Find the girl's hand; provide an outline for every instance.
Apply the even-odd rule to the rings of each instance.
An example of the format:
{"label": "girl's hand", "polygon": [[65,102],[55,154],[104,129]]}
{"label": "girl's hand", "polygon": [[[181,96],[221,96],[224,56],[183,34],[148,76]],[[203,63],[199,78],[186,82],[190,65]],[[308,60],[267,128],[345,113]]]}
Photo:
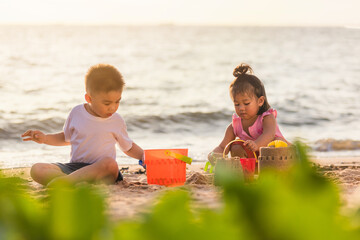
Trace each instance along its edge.
{"label": "girl's hand", "polygon": [[216,161],[218,158],[222,158],[223,156],[223,154],[222,153],[212,152],[208,154],[208,160],[210,161],[212,165],[215,165]]}
{"label": "girl's hand", "polygon": [[36,142],[40,144],[45,143],[46,139],[46,135],[42,132],[37,130],[27,130],[27,131],[20,136],[23,137],[23,141],[32,141]]}
{"label": "girl's hand", "polygon": [[245,146],[251,150],[251,151],[255,152],[259,150],[259,149],[258,145],[253,141],[251,140],[247,140],[244,142],[244,146]]}

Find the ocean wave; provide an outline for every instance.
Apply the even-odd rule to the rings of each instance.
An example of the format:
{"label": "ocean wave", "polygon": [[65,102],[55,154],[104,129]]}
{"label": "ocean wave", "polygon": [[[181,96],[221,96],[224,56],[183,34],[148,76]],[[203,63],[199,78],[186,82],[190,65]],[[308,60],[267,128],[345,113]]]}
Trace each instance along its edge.
{"label": "ocean wave", "polygon": [[[219,110],[211,112],[201,111],[195,111],[181,112],[177,114],[171,114],[135,115],[124,116],[128,127],[129,131],[141,131],[146,129],[156,133],[187,132],[193,131],[193,129],[200,128],[205,130],[213,127],[216,125],[224,124],[224,129],[231,121],[233,112],[228,110]],[[0,139],[14,138],[19,138],[20,134],[28,129],[38,129],[45,132],[57,132],[62,130],[65,120],[65,118],[54,117],[41,120],[33,119],[27,120],[14,120],[14,122],[7,123],[0,128]],[[286,126],[317,125],[319,121],[329,121],[326,119],[317,119],[315,120],[310,118],[305,121],[299,121],[299,118],[288,116],[279,120],[278,119],[279,124]],[[47,111],[50,109],[44,109]]]}
{"label": "ocean wave", "polygon": [[[231,121],[231,117],[232,113],[228,112],[217,111],[215,112],[185,112],[177,114],[163,115],[157,115],[131,116],[125,117],[127,125],[129,131],[140,131],[145,129],[149,129],[154,133],[167,133],[175,131],[179,132],[189,132],[200,125],[206,128],[218,121],[225,120]],[[19,139],[21,134],[28,129],[37,129],[46,132],[58,132],[62,130],[66,118],[55,117],[41,120],[36,119],[17,121],[7,123],[0,128],[0,139]]]}
{"label": "ocean wave", "polygon": [[46,132],[59,132],[62,130],[65,119],[61,118],[47,118],[49,119],[37,120],[30,120],[19,122],[21,121],[6,124],[2,127],[0,129],[0,139],[20,139],[21,134],[27,130],[30,129],[35,129],[40,130]]}
{"label": "ocean wave", "polygon": [[144,129],[153,129],[153,132],[158,133],[172,131],[169,129],[173,129],[173,131],[184,131],[188,132],[200,125],[204,126],[208,126],[214,124],[215,122],[228,120],[230,123],[232,114],[233,113],[220,111],[214,112],[185,112],[177,114],[159,115],[155,115],[135,116],[128,118],[126,122],[129,130]]}
{"label": "ocean wave", "polygon": [[331,151],[354,150],[359,150],[360,148],[360,141],[348,139],[344,140],[340,140],[329,138],[327,139],[321,139],[315,142],[313,148],[316,151],[326,152]]}
{"label": "ocean wave", "polygon": [[[127,123],[129,127],[139,127],[141,128],[155,126],[162,123],[171,124],[178,124],[182,125],[193,124],[212,124],[219,121],[231,123],[232,119],[233,111],[225,110],[219,110],[217,111],[209,112],[195,111],[178,113],[178,114],[149,115],[139,116],[133,116],[127,119]],[[278,123],[285,126],[289,126],[293,127],[300,126],[316,126],[325,122],[329,122],[331,120],[329,118],[318,116],[307,116],[307,118],[300,118],[297,114],[289,115],[283,115],[277,119]]]}

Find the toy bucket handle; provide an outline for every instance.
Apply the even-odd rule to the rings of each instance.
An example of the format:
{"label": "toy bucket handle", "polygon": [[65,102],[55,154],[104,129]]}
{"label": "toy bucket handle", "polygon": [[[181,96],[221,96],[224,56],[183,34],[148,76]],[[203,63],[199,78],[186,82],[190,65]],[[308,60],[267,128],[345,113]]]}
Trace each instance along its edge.
{"label": "toy bucket handle", "polygon": [[235,142],[239,142],[242,144],[240,144],[244,149],[246,152],[249,158],[250,153],[251,155],[251,152],[256,160],[257,158],[256,153],[252,151],[243,145],[244,141],[239,139],[234,139],[236,140],[233,140],[226,145],[223,152],[223,158],[227,157],[226,156],[225,151],[226,153],[226,151],[230,146],[232,144]]}
{"label": "toy bucket handle", "polygon": [[173,152],[169,150],[165,150],[165,154],[172,157],[182,161],[186,163],[191,165],[192,161],[192,158],[188,157],[178,153]]}

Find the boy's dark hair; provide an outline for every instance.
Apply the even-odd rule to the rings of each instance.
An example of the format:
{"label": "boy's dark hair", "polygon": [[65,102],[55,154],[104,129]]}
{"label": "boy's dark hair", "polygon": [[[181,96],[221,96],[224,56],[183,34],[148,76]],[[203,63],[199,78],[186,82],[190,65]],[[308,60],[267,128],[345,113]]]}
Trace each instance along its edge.
{"label": "boy's dark hair", "polygon": [[98,64],[91,67],[88,71],[85,77],[85,83],[86,91],[91,94],[100,92],[121,91],[123,90],[125,83],[121,74],[114,66],[107,64]]}
{"label": "boy's dark hair", "polygon": [[246,93],[250,96],[254,95],[258,98],[264,95],[264,104],[259,108],[258,115],[262,114],[270,108],[270,106],[267,100],[265,89],[263,83],[253,74],[253,70],[248,64],[242,63],[235,68],[233,74],[235,78],[229,86],[231,98],[234,99],[237,94],[242,94]]}

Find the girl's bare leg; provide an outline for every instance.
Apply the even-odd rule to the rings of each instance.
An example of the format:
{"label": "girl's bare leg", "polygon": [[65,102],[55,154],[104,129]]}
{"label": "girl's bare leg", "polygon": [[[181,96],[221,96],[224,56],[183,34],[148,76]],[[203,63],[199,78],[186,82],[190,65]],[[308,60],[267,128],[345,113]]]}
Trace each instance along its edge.
{"label": "girl's bare leg", "polygon": [[114,183],[117,178],[119,170],[117,163],[114,159],[110,158],[105,158],[85,167],[79,169],[68,175],[58,177],[52,180],[48,185],[48,187],[59,181],[67,181],[71,183],[84,182],[82,181],[91,182],[104,182],[108,184]]}
{"label": "girl's bare leg", "polygon": [[34,181],[35,181],[43,185],[46,185],[55,178],[63,176],[67,175],[66,174],[62,172],[60,168],[57,166],[53,164],[45,163],[36,163],[31,167],[30,174]]}
{"label": "girl's bare leg", "polygon": [[[232,145],[231,148],[231,156],[233,157],[237,156],[241,158],[246,158],[248,157],[246,152],[241,145]],[[255,168],[255,174],[258,174],[258,164],[256,161]]]}
{"label": "girl's bare leg", "polygon": [[233,157],[237,156],[241,158],[245,158],[247,157],[247,153],[246,152],[241,145],[237,144],[233,144],[231,147],[231,156]]}

